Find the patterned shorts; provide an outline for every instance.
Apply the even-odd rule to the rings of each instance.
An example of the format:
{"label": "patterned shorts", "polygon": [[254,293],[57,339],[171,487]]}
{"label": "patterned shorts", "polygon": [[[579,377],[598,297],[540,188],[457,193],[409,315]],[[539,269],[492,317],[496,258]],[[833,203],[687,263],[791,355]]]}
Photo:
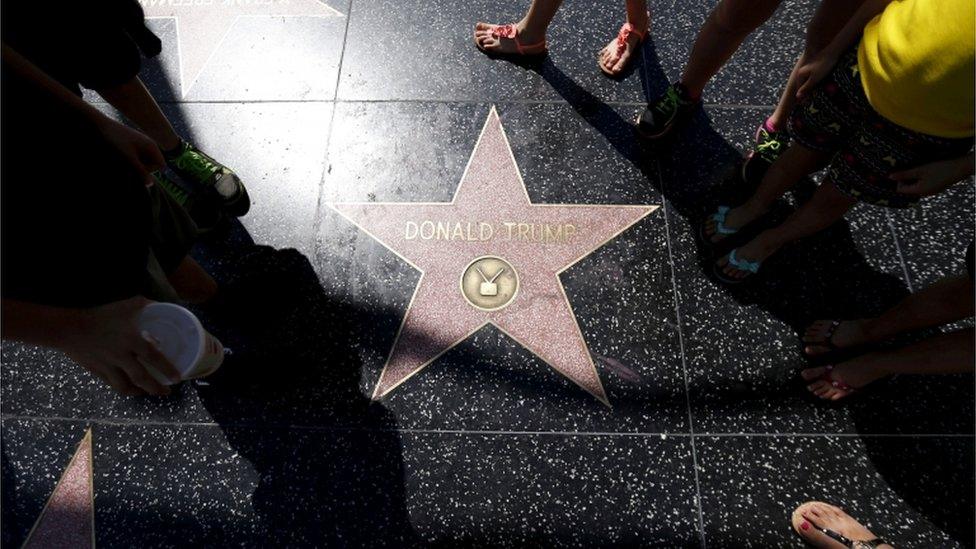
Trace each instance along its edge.
{"label": "patterned shorts", "polygon": [[879,115],[869,104],[861,84],[856,47],[845,53],[834,69],[809,98],[795,108],[789,120],[790,133],[795,142],[812,149],[833,154],[825,180],[834,184],[845,193],[861,201],[889,207],[904,208],[916,203],[919,197],[897,193],[896,182],[889,178],[888,174],[932,162],[962,156],[972,147],[972,138],[943,138],[920,133],[898,126]]}

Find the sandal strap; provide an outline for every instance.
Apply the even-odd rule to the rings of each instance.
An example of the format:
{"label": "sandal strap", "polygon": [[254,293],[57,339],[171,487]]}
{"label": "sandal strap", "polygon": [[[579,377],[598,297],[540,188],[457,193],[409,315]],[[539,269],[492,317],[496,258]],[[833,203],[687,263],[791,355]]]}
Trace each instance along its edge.
{"label": "sandal strap", "polygon": [[515,24],[506,24],[502,25],[493,25],[490,31],[492,37],[512,39],[517,41],[518,31]]}
{"label": "sandal strap", "polygon": [[740,270],[749,272],[753,274],[759,273],[760,262],[749,261],[740,259],[736,257],[736,253],[737,249],[733,249],[729,254],[728,259],[729,263],[734,267]]}
{"label": "sandal strap", "polygon": [[841,534],[830,529],[821,527],[815,524],[814,523],[815,528],[828,537],[850,549],[854,549],[854,541],[847,538]]}
{"label": "sandal strap", "polygon": [[504,25],[497,25],[493,26],[490,32],[493,37],[510,39],[514,41],[519,54],[524,55],[526,54],[525,50],[546,46],[546,39],[533,44],[523,44],[519,38],[517,26],[514,24],[506,24]]}
{"label": "sandal strap", "polygon": [[716,222],[716,233],[724,235],[731,235],[737,233],[738,229],[726,227],[725,223],[730,207],[722,205],[717,208],[716,213],[712,215],[712,219]]}
{"label": "sandal strap", "polygon": [[832,365],[826,365],[824,374],[820,378],[829,383],[832,387],[849,392],[855,392],[857,389],[842,381],[833,378],[832,373],[834,366]]}
{"label": "sandal strap", "polygon": [[824,345],[833,350],[837,350],[839,349],[833,341],[833,337],[837,329],[842,322],[839,320],[832,320],[825,333],[824,338]]}
{"label": "sandal strap", "polygon": [[870,540],[851,540],[847,538],[839,533],[829,529],[820,527],[815,524],[813,525],[821,532],[828,537],[850,549],[875,549],[879,546],[888,543],[880,538],[874,538]]}
{"label": "sandal strap", "polygon": [[892,545],[881,538],[875,538],[871,540],[861,541],[854,541],[854,549],[875,549],[881,545]]}
{"label": "sandal strap", "polygon": [[643,41],[644,37],[646,36],[647,30],[639,31],[634,24],[627,22],[621,26],[616,39],[616,52],[618,56],[621,56],[628,46],[628,41],[631,34],[638,36],[638,44]]}

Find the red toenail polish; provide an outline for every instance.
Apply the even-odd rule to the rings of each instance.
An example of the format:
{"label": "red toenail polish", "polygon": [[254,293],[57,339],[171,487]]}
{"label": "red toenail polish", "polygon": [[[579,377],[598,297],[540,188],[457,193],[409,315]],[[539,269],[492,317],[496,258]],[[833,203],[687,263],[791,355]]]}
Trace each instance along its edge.
{"label": "red toenail polish", "polygon": [[810,526],[808,522],[804,521],[801,525],[801,529],[804,530],[808,530]]}

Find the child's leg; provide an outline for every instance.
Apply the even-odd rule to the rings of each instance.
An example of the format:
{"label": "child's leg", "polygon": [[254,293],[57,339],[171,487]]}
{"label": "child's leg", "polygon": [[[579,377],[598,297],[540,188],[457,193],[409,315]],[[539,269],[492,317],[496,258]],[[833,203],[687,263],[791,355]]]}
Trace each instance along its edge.
{"label": "child's leg", "polygon": [[909,296],[877,317],[857,320],[845,320],[833,328],[831,320],[821,320],[814,323],[808,328],[803,339],[806,344],[805,353],[814,356],[824,354],[836,348],[846,348],[885,340],[899,334],[941,325],[971,317],[974,313],[974,282],[967,274],[943,279]]}
{"label": "child's leg", "polygon": [[973,298],[974,286],[973,281],[966,274],[944,279],[910,295],[878,317],[864,321],[863,328],[872,341],[882,340],[897,334],[941,325],[974,316],[974,302]]}
{"label": "child's leg", "polygon": [[[759,218],[786,192],[799,182],[802,178],[818,170],[829,158],[830,154],[812,149],[799,144],[793,144],[783,154],[767,171],[755,193],[742,205],[730,210],[726,218],[725,225],[730,228],[739,229]],[[719,238],[715,231],[716,223],[710,218],[706,223],[706,233],[715,240]]]}
{"label": "child's leg", "polygon": [[[765,231],[737,250],[737,257],[744,260],[762,262],[786,244],[817,233],[837,222],[852,208],[856,200],[840,191],[833,183],[825,182],[816,191],[810,201],[804,204],[781,225]],[[743,278],[749,274],[730,265],[727,255],[718,261],[725,274],[733,278]]]}
{"label": "child's leg", "polygon": [[[875,380],[894,374],[952,374],[973,372],[974,350],[974,328],[969,328],[935,336],[899,349],[872,352],[840,364],[835,365],[831,373],[831,378],[854,388],[860,388]],[[834,386],[826,380],[821,379],[825,372],[823,367],[805,369],[801,374],[805,381],[811,382],[807,388],[822,399],[837,400],[850,394],[849,390]]]}
{"label": "child's leg", "polygon": [[674,126],[689,118],[700,100],[701,93],[708,82],[726,62],[737,49],[746,36],[768,19],[782,0],[722,0],[720,4],[711,12],[698,34],[680,81],[671,85],[664,94],[649,102],[647,107],[638,115],[636,122],[638,132],[646,139],[659,139],[670,133]]}
{"label": "child's leg", "polygon": [[183,142],[161,110],[159,106],[139,77],[136,76],[123,84],[110,88],[104,88],[96,90],[104,99],[134,123],[159,145],[160,149],[164,151],[170,151],[175,149]]}
{"label": "child's leg", "polygon": [[698,98],[709,81],[737,50],[743,40],[754,30],[768,19],[780,4],[782,0],[763,0],[755,1],[733,0],[723,0],[710,14],[698,33],[680,82],[685,86],[691,98]]}
{"label": "child's leg", "polygon": [[760,179],[768,166],[778,158],[789,139],[787,132],[787,121],[796,103],[798,72],[799,68],[815,57],[836,35],[860,6],[863,0],[823,0],[807,28],[807,36],[804,51],[793,67],[785,87],[774,111],[756,130],[753,148],[747,154],[742,167],[742,179],[751,184]]}
{"label": "child's leg", "polygon": [[[250,201],[243,184],[234,171],[182,140],[161,110],[158,104],[137,75],[122,85],[95,90],[106,100],[154,140],[167,158],[168,165],[182,178],[206,188],[213,187],[219,196],[225,212],[236,217],[245,215],[250,206]],[[193,212],[200,228],[212,226],[212,216],[202,217]]]}
{"label": "child's leg", "polygon": [[526,14],[518,25],[520,32],[524,33],[526,40],[531,42],[530,38],[534,38],[538,41],[544,38],[548,27],[562,3],[562,0],[533,0]]}
{"label": "child's leg", "polygon": [[[547,29],[556,13],[561,5],[562,0],[533,0],[523,19],[514,25],[518,32],[518,41],[524,46],[543,43],[545,39]],[[475,28],[475,42],[484,50],[504,54],[519,53],[519,49],[514,39],[497,36],[491,31],[498,25],[479,22]]]}
{"label": "child's leg", "polygon": [[638,55],[637,48],[649,30],[649,17],[646,0],[626,0],[626,23],[631,25],[636,32],[626,35],[626,42],[618,43],[618,38],[622,36],[619,32],[600,52],[599,61],[605,71],[612,75],[620,74],[627,66],[635,55]]}
{"label": "child's leg", "polygon": [[627,22],[632,23],[640,29],[642,29],[646,27],[648,23],[648,13],[646,0],[626,0],[626,6]]}
{"label": "child's leg", "polygon": [[864,0],[823,0],[813,17],[808,26],[804,51],[794,66],[780,99],[773,113],[767,120],[768,128],[774,131],[784,130],[789,116],[795,105],[797,87],[797,69],[820,53],[832,40],[859,8]]}

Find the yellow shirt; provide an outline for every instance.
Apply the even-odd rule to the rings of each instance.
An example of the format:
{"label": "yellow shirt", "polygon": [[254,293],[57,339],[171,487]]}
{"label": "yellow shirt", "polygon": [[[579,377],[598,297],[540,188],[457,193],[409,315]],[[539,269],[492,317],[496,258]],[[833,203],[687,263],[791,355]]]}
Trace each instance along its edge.
{"label": "yellow shirt", "polygon": [[974,105],[976,101],[974,59],[976,45],[976,0],[894,0],[885,10],[866,25],[858,52],[858,66],[863,87],[869,102],[878,113],[896,124],[918,132],[941,137],[958,138],[974,136]]}

